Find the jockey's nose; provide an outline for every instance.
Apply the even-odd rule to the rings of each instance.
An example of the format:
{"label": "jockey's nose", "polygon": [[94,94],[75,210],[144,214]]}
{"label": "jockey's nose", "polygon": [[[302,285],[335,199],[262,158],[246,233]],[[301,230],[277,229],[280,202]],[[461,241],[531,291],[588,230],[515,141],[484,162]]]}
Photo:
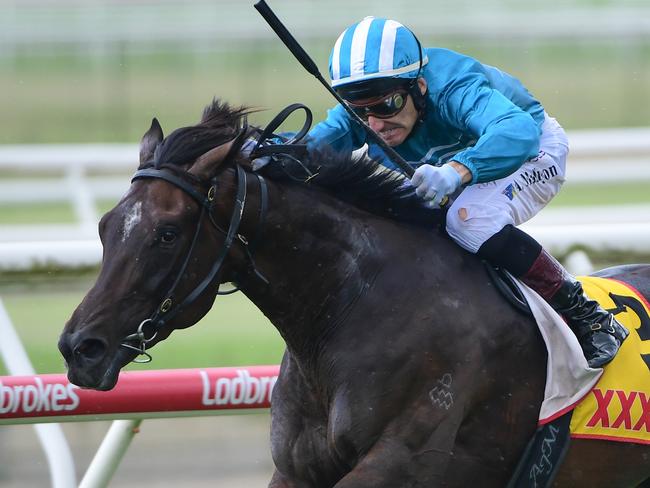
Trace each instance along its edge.
{"label": "jockey's nose", "polygon": [[384,120],[370,115],[368,118],[368,124],[370,128],[377,132],[381,131],[384,127],[385,123]]}
{"label": "jockey's nose", "polygon": [[96,365],[101,362],[105,355],[107,350],[107,344],[104,339],[93,337],[82,337],[86,334],[82,331],[70,334],[63,334],[60,339],[58,345],[60,351],[68,365],[74,365],[78,367],[91,367]]}

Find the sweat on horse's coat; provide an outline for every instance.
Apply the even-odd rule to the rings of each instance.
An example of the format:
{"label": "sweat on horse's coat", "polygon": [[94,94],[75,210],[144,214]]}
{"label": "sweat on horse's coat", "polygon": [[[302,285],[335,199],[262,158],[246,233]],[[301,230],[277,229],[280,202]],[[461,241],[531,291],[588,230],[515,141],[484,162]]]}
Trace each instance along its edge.
{"label": "sweat on horse's coat", "polygon": [[[177,130],[165,139],[156,120],[142,139],[140,168],[150,167],[178,178],[202,195],[217,187],[209,210],[177,185],[158,178],[137,179],[116,207],[106,214],[99,225],[105,254],[99,277],[65,327],[58,345],[67,362],[70,381],[88,388],[111,389],[120,369],[138,354],[120,345],[161,305],[174,282],[173,304],[182,303],[199,285],[223,248],[238,193],[246,189],[238,234],[214,280],[189,306],[174,309],[177,313],[150,340],[148,348],[167,338],[174,329],[192,326],[211,308],[220,282],[235,281],[251,301],[268,317],[288,345],[272,398],[271,450],[276,467],[271,488],[359,488],[505,486],[535,428],[544,390],[545,350],[533,322],[511,307],[495,289],[479,260],[433,229],[436,214],[425,209],[401,186],[403,179],[379,173],[376,162],[355,163],[328,152],[314,153],[306,163],[313,177],[308,179],[302,166],[284,157],[262,169],[269,199],[265,208],[261,182],[250,171],[250,161],[241,155],[217,158],[193,176],[191,171],[200,156],[234,138],[246,111],[215,102],[207,108],[199,125]],[[557,486],[635,486],[650,477],[650,446],[575,440],[556,479]],[[628,282],[647,297],[650,293],[650,266],[613,267],[606,275]],[[125,242],[121,241],[124,218],[136,202],[142,202],[141,219]]]}

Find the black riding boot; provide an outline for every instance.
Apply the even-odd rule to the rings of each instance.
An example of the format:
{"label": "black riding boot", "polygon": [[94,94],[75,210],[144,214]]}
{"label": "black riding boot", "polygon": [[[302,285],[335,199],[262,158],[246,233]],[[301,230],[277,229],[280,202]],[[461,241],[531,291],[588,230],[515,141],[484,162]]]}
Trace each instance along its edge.
{"label": "black riding boot", "polygon": [[590,367],[599,368],[611,361],[616,354],[621,344],[629,333],[615,318],[612,314],[603,309],[596,301],[588,298],[583,292],[581,283],[569,274],[565,270],[558,261],[543,249],[529,270],[521,279],[526,284],[541,295],[556,311],[562,315],[571,329],[577,337]]}
{"label": "black riding boot", "polygon": [[519,229],[509,225],[483,244],[477,254],[506,269],[534,290],[562,315],[571,329],[577,337],[590,367],[599,368],[611,361],[616,354],[621,344],[629,333],[615,318],[595,301],[584,295],[581,284],[566,271],[561,264],[545,251],[537,241]]}

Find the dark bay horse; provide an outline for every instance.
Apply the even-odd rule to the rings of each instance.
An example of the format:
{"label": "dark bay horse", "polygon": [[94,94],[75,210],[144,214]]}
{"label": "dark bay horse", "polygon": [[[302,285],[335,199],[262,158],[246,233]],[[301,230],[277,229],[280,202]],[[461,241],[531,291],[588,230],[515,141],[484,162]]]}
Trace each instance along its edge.
{"label": "dark bay horse", "polygon": [[[313,151],[303,166],[287,156],[254,173],[240,149],[244,110],[216,102],[207,107],[199,124],[174,131],[165,139],[156,119],[141,141],[140,164],[128,193],[102,218],[99,229],[105,253],[99,278],[66,325],[58,345],[67,362],[69,380],[83,387],[108,390],[115,385],[120,369],[176,329],[192,326],[211,308],[220,283],[233,282],[263,311],[287,342],[272,402],[271,450],[276,469],[269,486],[276,488],[328,487],[357,488],[505,486],[535,428],[544,390],[546,353],[535,323],[508,304],[493,286],[480,262],[433,229],[438,213],[423,209],[400,178],[380,171],[377,163]],[[650,446],[575,439],[555,482],[558,487],[637,486],[650,477]],[[613,268],[601,274],[627,282],[650,296],[650,266],[629,266]]]}

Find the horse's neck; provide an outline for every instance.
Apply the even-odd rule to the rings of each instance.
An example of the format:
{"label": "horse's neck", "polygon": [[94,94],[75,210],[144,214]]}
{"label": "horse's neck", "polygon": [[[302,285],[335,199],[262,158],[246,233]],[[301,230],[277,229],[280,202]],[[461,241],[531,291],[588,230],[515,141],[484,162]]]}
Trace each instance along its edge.
{"label": "horse's neck", "polygon": [[365,225],[376,218],[363,219],[364,214],[324,195],[314,194],[291,185],[283,186],[270,184],[270,212],[263,228],[263,237],[255,252],[254,258],[257,268],[270,281],[268,286],[250,275],[240,283],[244,292],[276,326],[294,355],[309,357],[317,356],[327,337],[345,322],[346,316],[381,267],[380,253],[377,249],[377,237],[371,225]]}

